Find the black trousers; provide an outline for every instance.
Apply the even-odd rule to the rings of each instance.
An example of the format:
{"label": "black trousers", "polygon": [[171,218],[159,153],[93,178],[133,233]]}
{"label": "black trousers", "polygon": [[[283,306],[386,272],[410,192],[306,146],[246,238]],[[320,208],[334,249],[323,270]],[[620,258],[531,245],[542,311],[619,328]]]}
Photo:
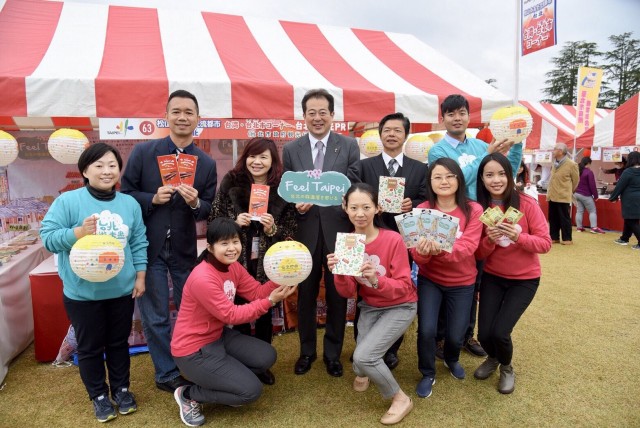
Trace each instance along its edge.
{"label": "black trousers", "polygon": [[67,314],[74,328],[78,346],[77,350],[80,375],[91,400],[109,392],[109,388],[106,383],[105,361],[112,393],[122,387],[129,387],[130,377],[130,361],[128,340],[131,330],[135,300],[129,295],[121,297],[112,299],[92,301],[84,301],[72,300],[65,296],[63,300]]}
{"label": "black trousers", "polygon": [[548,201],[548,217],[550,228],[550,236],[552,240],[560,240],[560,236],[562,236],[562,241],[572,241],[572,234],[571,215],[570,204],[558,202]]}
{"label": "black trousers", "polygon": [[344,337],[346,317],[347,299],[339,295],[335,288],[333,275],[327,266],[327,260],[328,248],[322,236],[323,231],[319,230],[319,240],[312,255],[313,265],[309,277],[298,286],[298,326],[300,342],[300,355],[316,356],[317,332],[317,302],[320,280],[324,269],[325,296],[327,309],[323,356],[330,360],[338,360],[341,355]]}
{"label": "black trousers", "polygon": [[624,241],[629,241],[632,234],[635,235],[638,244],[640,244],[640,219],[623,219],[624,223],[623,224],[623,231],[622,236],[619,238]]}
{"label": "black trousers", "polygon": [[482,296],[480,303],[478,328],[479,326],[478,338],[483,348],[489,356],[495,358],[503,365],[511,364],[513,349],[511,334],[516,324],[535,296],[541,278],[522,280],[508,279],[484,272],[482,283]]}

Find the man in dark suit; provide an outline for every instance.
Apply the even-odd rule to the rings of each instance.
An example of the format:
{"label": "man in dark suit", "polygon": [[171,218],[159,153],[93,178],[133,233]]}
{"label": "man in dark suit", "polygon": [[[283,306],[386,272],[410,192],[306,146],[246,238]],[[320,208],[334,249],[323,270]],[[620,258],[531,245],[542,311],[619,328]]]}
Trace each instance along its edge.
{"label": "man in dark suit", "polygon": [[[307,372],[317,357],[316,348],[317,341],[316,304],[323,267],[327,310],[323,360],[330,375],[338,377],[344,373],[340,359],[344,337],[346,312],[346,299],[340,296],[335,289],[333,276],[327,267],[327,254],[334,252],[337,232],[349,232],[353,228],[347,216],[340,206],[320,207],[313,204],[304,203],[295,205],[298,212],[298,228],[296,239],[308,247],[313,259],[313,266],[309,277],[298,286],[298,327],[301,347],[300,356],[295,365],[295,373],[300,375]],[[285,145],[283,151],[284,171],[304,171],[316,169],[339,172],[346,175],[352,182],[359,182],[357,168],[359,157],[359,150],[355,139],[331,132],[331,125],[334,114],[334,97],[325,89],[315,89],[307,92],[302,100],[303,114],[309,133]]]}
{"label": "man in dark suit", "polygon": [[[361,160],[359,170],[361,181],[370,184],[374,189],[378,189],[381,176],[405,177],[405,190],[401,208],[402,213],[409,212],[420,203],[427,199],[427,165],[403,155],[402,149],[410,130],[410,120],[401,113],[394,113],[381,118],[378,128],[383,147],[383,151],[380,155]],[[397,352],[403,340],[403,335],[391,347],[385,355],[384,360],[390,369],[397,367],[399,360],[397,356]],[[394,217],[401,213],[393,213],[383,212],[381,216],[384,226],[391,230],[399,231]],[[357,328],[354,328],[354,334],[357,334]]]}
{"label": "man in dark suit", "polygon": [[[193,133],[199,121],[198,103],[195,95],[183,90],[177,90],[170,95],[167,105],[166,118],[170,131],[169,137],[142,143],[135,146],[129,158],[122,179],[122,192],[133,196],[141,206],[149,243],[148,250],[148,264],[145,295],[138,299],[145,335],[155,369],[156,387],[172,393],[178,386],[189,384],[180,375],[171,355],[170,344],[169,292],[167,274],[171,275],[173,287],[173,298],[178,309],[183,286],[197,258],[195,221],[207,219],[215,195],[217,176],[215,160],[193,144]],[[194,186],[183,184],[176,187],[163,185],[157,160],[157,156],[173,154],[177,156],[181,153],[198,156]]]}

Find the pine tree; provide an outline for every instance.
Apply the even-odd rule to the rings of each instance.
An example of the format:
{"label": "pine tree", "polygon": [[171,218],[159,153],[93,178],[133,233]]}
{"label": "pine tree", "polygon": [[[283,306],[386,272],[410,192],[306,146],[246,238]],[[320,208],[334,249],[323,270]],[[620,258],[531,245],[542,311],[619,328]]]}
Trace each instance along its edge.
{"label": "pine tree", "polygon": [[611,43],[613,48],[609,51],[604,53],[603,57],[605,61],[604,69],[608,80],[603,86],[603,90],[600,97],[605,105],[610,108],[615,108],[622,104],[633,95],[640,91],[640,40],[632,38],[632,32],[626,32],[620,35],[613,35],[608,38]]}
{"label": "pine tree", "polygon": [[597,44],[591,42],[580,41],[576,42],[567,42],[561,50],[559,57],[554,57],[551,61],[554,66],[554,69],[546,73],[547,80],[545,82],[546,86],[542,91],[549,97],[541,101],[552,103],[568,105],[576,105],[576,88],[578,72],[579,67],[597,67],[596,59],[602,55],[598,50]]}

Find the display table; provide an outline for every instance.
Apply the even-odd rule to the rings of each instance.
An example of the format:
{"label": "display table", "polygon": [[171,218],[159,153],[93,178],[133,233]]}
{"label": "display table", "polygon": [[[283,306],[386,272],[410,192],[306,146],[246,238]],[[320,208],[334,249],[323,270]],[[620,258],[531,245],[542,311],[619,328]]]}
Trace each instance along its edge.
{"label": "display table", "polygon": [[[596,200],[596,206],[598,222],[598,227],[609,230],[618,231],[622,231],[623,227],[623,220],[621,214],[621,204],[619,201],[615,202],[609,202],[608,197],[602,197]],[[538,200],[545,216],[548,220],[548,202],[546,198],[546,194],[539,194]],[[588,214],[585,210],[583,217],[583,227],[590,227]],[[576,208],[574,204],[572,207],[572,224],[575,225],[575,218]]]}
{"label": "display table", "polygon": [[51,256],[30,272],[31,292],[33,311],[34,345],[35,357],[37,361],[43,362],[54,361],[70,324],[63,305],[63,292],[62,281],[58,275],[53,256]]}
{"label": "display table", "polygon": [[49,255],[40,242],[37,242],[15,256],[6,264],[0,267],[0,384],[8,372],[8,366],[12,359],[29,346],[33,339],[34,328],[29,280],[29,272],[37,266]]}

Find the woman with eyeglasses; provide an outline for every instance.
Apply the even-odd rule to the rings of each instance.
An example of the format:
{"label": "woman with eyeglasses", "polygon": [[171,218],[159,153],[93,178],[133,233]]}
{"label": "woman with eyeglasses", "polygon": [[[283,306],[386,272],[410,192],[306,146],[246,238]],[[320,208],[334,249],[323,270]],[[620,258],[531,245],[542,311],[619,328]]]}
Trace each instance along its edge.
{"label": "woman with eyeglasses", "polygon": [[420,397],[425,398],[431,395],[436,373],[435,363],[437,326],[440,306],[445,305],[447,324],[444,347],[444,363],[454,378],[461,380],[465,378],[465,372],[459,361],[460,351],[463,345],[465,333],[468,326],[477,272],[475,254],[482,231],[482,224],[479,219],[482,212],[481,206],[466,197],[464,176],[458,164],[450,158],[439,158],[430,165],[427,177],[430,191],[428,199],[417,208],[431,208],[442,212],[459,220],[458,233],[451,253],[443,251],[439,243],[422,237],[416,248],[411,248],[411,254],[419,269],[418,280],[418,359],[419,369],[423,377],[416,387],[416,394]]}

